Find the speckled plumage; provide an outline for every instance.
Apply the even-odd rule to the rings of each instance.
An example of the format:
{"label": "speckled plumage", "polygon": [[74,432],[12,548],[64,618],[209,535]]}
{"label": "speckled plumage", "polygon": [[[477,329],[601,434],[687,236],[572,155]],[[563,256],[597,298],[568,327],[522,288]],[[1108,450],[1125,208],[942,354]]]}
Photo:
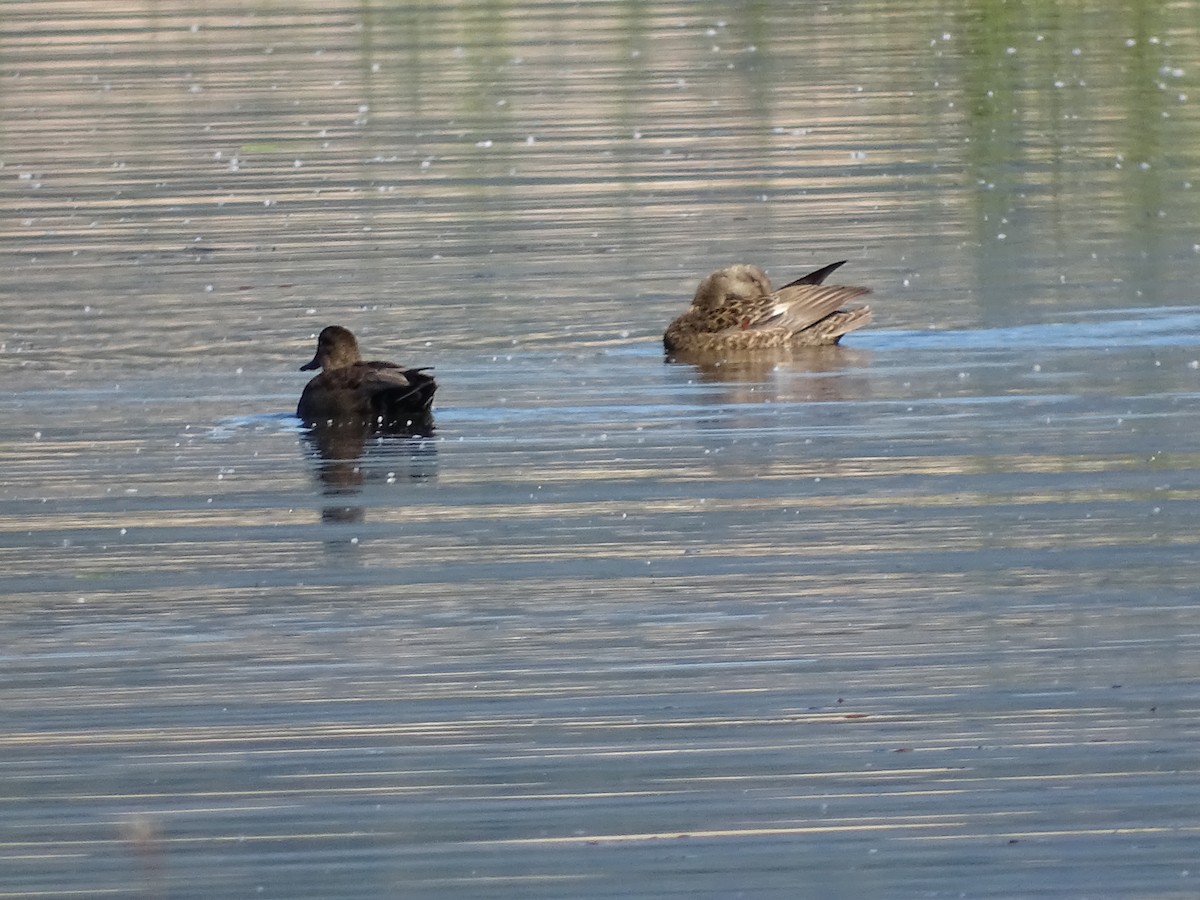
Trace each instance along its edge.
{"label": "speckled plumage", "polygon": [[837,344],[843,334],[867,324],[871,319],[870,307],[865,306],[844,310],[839,308],[843,303],[871,292],[865,288],[821,284],[825,278],[845,262],[839,261],[810,273],[774,291],[766,274],[755,265],[735,264],[712,273],[702,280],[688,309],[668,326],[664,335],[664,346],[668,352],[720,352],[817,346]]}
{"label": "speckled plumage", "polygon": [[308,424],[364,424],[383,427],[407,425],[428,416],[437,384],[426,369],[410,369],[388,362],[362,360],[355,336],[347,329],[336,325],[324,328],[318,337],[317,350],[313,360],[301,367],[301,371],[323,370],[304,387],[296,414]]}

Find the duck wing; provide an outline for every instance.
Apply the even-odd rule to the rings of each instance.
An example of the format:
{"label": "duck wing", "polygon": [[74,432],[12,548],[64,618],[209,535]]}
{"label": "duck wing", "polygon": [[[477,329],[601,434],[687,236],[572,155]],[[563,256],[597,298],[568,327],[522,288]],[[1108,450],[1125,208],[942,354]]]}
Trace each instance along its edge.
{"label": "duck wing", "polygon": [[844,286],[831,286],[804,284],[784,287],[765,299],[770,302],[770,313],[746,324],[741,328],[782,328],[794,333],[815,324],[836,311],[845,303],[870,292],[867,288]]}
{"label": "duck wing", "polygon": [[382,386],[391,384],[400,385],[408,384],[408,373],[423,371],[422,369],[408,369],[395,363],[376,361],[360,362],[356,367],[358,373],[365,383],[376,383]]}
{"label": "duck wing", "polygon": [[786,329],[793,332],[809,327],[839,309],[843,303],[869,293],[870,289],[859,287],[814,285],[806,284],[785,287],[768,296],[740,300],[726,307],[722,311],[726,325],[720,332],[732,332],[756,329]]}

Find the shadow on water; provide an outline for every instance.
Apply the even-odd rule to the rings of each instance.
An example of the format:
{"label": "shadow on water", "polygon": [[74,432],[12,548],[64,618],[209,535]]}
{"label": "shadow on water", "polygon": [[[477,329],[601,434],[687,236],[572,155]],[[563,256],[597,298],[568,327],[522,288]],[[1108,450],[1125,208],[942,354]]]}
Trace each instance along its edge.
{"label": "shadow on water", "polygon": [[317,425],[302,433],[302,440],[328,503],[321,510],[321,521],[328,523],[361,523],[365,517],[364,505],[354,502],[368,483],[392,485],[429,479],[436,475],[436,447],[432,417],[428,416],[420,420],[382,431],[364,424]]}

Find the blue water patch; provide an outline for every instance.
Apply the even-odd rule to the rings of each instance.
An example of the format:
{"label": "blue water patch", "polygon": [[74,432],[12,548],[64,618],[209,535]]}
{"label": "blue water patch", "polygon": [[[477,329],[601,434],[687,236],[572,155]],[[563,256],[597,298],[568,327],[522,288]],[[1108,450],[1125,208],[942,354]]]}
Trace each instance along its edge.
{"label": "blue water patch", "polygon": [[1090,349],[1200,345],[1200,307],[1171,307],[1120,310],[1083,314],[1075,321],[1031,324],[1001,328],[940,330],[935,331],[883,330],[863,331],[852,336],[854,346],[877,350],[942,348],[968,350],[1007,350],[1020,347],[1047,349]]}
{"label": "blue water patch", "polygon": [[208,436],[211,440],[228,440],[237,434],[252,431],[260,432],[267,431],[290,432],[299,433],[304,431],[303,421],[291,413],[261,413],[230,417],[219,420],[213,427]]}

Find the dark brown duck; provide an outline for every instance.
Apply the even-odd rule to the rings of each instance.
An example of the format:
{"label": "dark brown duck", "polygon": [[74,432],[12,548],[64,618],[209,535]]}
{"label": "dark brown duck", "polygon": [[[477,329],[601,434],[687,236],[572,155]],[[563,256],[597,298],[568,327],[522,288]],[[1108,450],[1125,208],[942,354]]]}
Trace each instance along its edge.
{"label": "dark brown duck", "polygon": [[308,424],[364,424],[383,427],[409,424],[428,416],[437,384],[426,368],[407,368],[390,362],[362,360],[356,338],[348,329],[334,325],[323,328],[318,338],[316,354],[310,362],[300,367],[302,371],[321,369],[321,374],[311,379],[302,392],[296,414]]}

